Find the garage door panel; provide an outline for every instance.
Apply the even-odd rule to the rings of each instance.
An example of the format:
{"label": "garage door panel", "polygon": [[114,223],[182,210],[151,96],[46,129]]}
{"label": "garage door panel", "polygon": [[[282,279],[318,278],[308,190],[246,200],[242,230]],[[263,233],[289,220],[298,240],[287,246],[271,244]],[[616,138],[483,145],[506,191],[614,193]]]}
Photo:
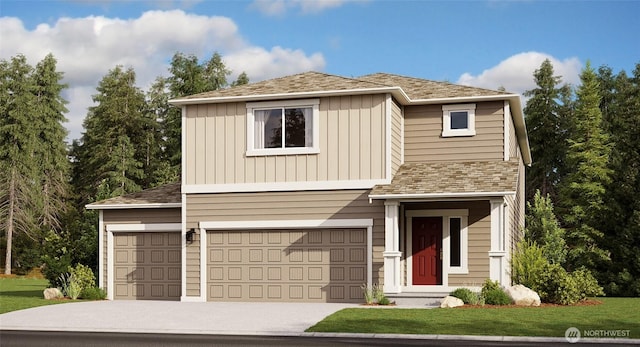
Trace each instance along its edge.
{"label": "garage door panel", "polygon": [[181,239],[181,234],[177,232],[163,232],[153,233],[114,233],[114,251],[115,255],[114,270],[114,299],[155,300],[179,300],[181,293],[181,242],[175,242]]}
{"label": "garage door panel", "polygon": [[274,301],[361,302],[361,286],[366,280],[366,231],[362,229],[315,229],[310,230],[234,231],[223,231],[209,232],[208,243],[207,275],[209,300],[224,301]]}

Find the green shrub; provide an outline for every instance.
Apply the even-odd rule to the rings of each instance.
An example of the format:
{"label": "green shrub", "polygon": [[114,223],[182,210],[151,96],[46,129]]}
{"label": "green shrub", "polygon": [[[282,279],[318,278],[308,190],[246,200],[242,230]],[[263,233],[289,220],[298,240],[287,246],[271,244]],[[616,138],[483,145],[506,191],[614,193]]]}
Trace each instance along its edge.
{"label": "green shrub", "polygon": [[601,296],[605,295],[603,288],[599,286],[598,282],[595,278],[590,271],[584,268],[581,268],[571,273],[572,278],[573,277],[580,292],[580,301],[587,299],[588,297]]}
{"label": "green shrub", "polygon": [[82,290],[80,283],[76,279],[74,275],[69,273],[60,275],[59,281],[61,284],[60,289],[63,294],[64,295],[74,300],[79,297]]}
{"label": "green shrub", "polygon": [[80,298],[88,300],[105,300],[107,296],[106,292],[104,289],[96,287],[89,287],[83,289],[80,295]]}
{"label": "green shrub", "polygon": [[95,276],[92,270],[87,266],[80,264],[76,264],[76,266],[74,267],[69,266],[68,270],[69,272],[79,284],[82,290],[88,288],[95,287]]}
{"label": "green shrub", "polygon": [[71,264],[71,257],[69,253],[58,256],[43,255],[42,260],[44,264],[42,271],[43,276],[48,280],[51,287],[55,287],[62,288],[61,276],[67,273],[69,268]]}
{"label": "green shrub", "polygon": [[385,296],[381,297],[378,301],[378,304],[381,305],[390,305],[391,303],[389,299]]}
{"label": "green shrub", "polygon": [[369,286],[366,283],[362,285],[361,288],[363,292],[363,296],[366,304],[370,305],[374,303],[373,294],[373,288]]}
{"label": "green shrub", "polygon": [[516,251],[514,253],[511,260],[511,275],[512,283],[517,284],[521,284],[537,292],[542,289],[545,279],[545,274],[549,263],[544,254],[543,249],[534,242],[530,242],[526,240],[521,240],[517,245]]}
{"label": "green shrub", "polygon": [[502,289],[498,288],[497,289],[493,288],[495,289],[490,289],[484,292],[483,293],[483,297],[486,304],[495,305],[508,305],[512,303],[511,299]]}
{"label": "green shrub", "polygon": [[571,273],[569,273],[563,268],[557,264],[548,264],[546,273],[544,286],[539,293],[542,301],[564,305],[573,305],[591,296],[604,295],[603,289],[599,286],[597,281],[589,271],[583,268],[577,270]]}
{"label": "green shrub", "polygon": [[460,299],[466,304],[475,305],[477,305],[481,303],[480,296],[479,294],[474,292],[467,288],[458,288],[450,293],[450,295]]}
{"label": "green shrub", "polygon": [[490,279],[486,279],[481,290],[481,294],[486,297],[485,294],[490,291],[497,290],[502,290],[498,282],[496,281],[491,281]]}
{"label": "green shrub", "polygon": [[386,297],[384,294],[383,287],[377,284],[375,284],[374,286],[373,284],[372,290],[373,296],[376,302],[379,303],[382,301],[383,301],[387,298]]}

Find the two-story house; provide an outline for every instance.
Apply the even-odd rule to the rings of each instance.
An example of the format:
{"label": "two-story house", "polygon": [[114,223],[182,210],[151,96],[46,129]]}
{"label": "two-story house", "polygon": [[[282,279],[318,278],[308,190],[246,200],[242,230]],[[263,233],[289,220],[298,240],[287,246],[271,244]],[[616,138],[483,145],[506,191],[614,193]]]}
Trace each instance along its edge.
{"label": "two-story house", "polygon": [[182,182],[94,203],[86,207],[99,210],[99,285],[107,289],[109,299],[169,299],[187,301],[255,301],[362,302],[362,285],[380,284],[392,301],[410,297],[443,296],[456,287],[479,287],[488,278],[510,285],[509,260],[524,224],[524,166],[532,162],[520,100],[517,94],[381,73],[353,78],[310,72],[179,98],[170,102],[182,109]]}

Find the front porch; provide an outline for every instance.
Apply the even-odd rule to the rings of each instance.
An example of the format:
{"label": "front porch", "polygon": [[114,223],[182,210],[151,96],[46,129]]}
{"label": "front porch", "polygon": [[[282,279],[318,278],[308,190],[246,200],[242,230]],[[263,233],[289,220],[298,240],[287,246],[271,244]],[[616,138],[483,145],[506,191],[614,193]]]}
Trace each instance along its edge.
{"label": "front porch", "polygon": [[[467,172],[476,172],[467,176],[448,177],[444,174],[437,178],[439,183],[457,179],[464,179],[465,186],[458,190],[459,184],[433,191],[438,185],[429,180],[415,181],[415,165],[409,170],[414,176],[409,179],[403,170],[404,164],[390,185],[376,186],[370,194],[370,199],[383,199],[385,203],[385,247],[383,253],[383,288],[385,295],[394,300],[426,300],[444,297],[456,288],[463,287],[479,290],[486,279],[497,281],[502,285],[510,285],[509,259],[514,237],[519,227],[513,220],[514,215],[512,206],[515,195],[515,183],[517,175],[509,170],[498,171],[502,176],[512,176],[502,188],[507,188],[512,184],[511,189],[499,189],[485,190],[487,185],[482,179],[484,175],[477,175],[478,165],[469,165]],[[504,161],[505,167],[510,168],[509,163]]]}

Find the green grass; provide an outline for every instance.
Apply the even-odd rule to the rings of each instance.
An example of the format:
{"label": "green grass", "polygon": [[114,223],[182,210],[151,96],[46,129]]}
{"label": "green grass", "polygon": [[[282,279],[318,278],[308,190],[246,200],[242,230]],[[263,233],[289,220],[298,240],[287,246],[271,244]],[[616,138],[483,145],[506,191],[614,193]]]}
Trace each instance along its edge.
{"label": "green grass", "polygon": [[470,335],[507,336],[533,336],[564,337],[566,328],[575,327],[581,330],[630,330],[630,338],[640,338],[640,298],[598,298],[603,304],[591,306],[566,306],[519,308],[512,307],[500,308],[462,308],[448,309],[350,308],[339,311],[308,329],[307,332],[339,332],[362,333]]}
{"label": "green grass", "polygon": [[0,278],[0,314],[13,311],[34,307],[46,305],[64,303],[73,301],[65,300],[45,300],[43,296],[43,290],[49,286],[48,281],[44,279],[36,279],[30,278],[18,277],[16,278]]}

